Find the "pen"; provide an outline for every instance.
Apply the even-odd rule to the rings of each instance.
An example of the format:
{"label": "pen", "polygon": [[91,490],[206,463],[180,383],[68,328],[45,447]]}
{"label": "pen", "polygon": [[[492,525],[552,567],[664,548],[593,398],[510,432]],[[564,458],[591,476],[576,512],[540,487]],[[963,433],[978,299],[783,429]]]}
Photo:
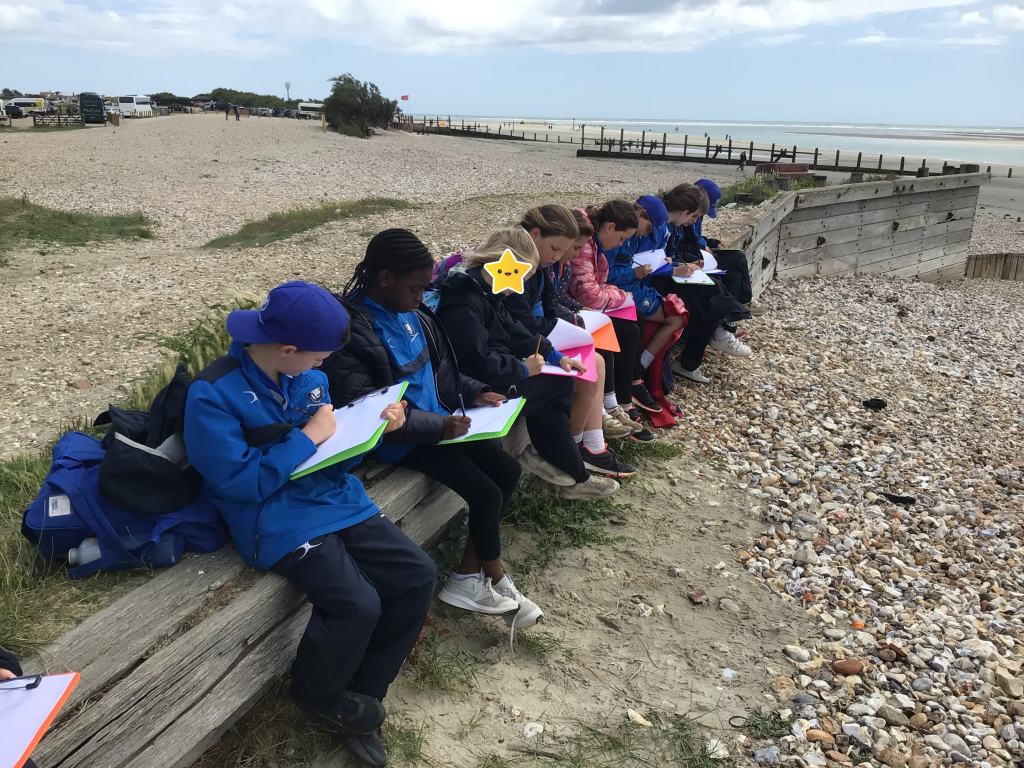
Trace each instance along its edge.
{"label": "pen", "polygon": [[460,391],[459,395],[459,399],[460,405],[462,412],[463,417],[466,417],[466,412],[462,393]]}

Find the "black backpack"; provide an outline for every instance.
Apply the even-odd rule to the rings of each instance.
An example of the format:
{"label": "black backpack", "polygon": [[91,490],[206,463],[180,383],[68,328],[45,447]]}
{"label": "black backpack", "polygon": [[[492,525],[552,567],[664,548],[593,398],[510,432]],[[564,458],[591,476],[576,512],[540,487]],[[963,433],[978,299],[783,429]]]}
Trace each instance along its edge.
{"label": "black backpack", "polygon": [[[99,468],[99,492],[106,500],[127,511],[142,514],[163,514],[177,510],[192,502],[202,493],[203,481],[198,472],[188,464],[183,434],[185,405],[190,382],[185,367],[179,364],[172,379],[155,397],[149,411],[123,410],[112,405],[94,421],[94,426],[111,425],[101,444],[105,452]],[[208,366],[195,378],[212,382],[238,367],[240,363],[234,358],[225,355]]]}

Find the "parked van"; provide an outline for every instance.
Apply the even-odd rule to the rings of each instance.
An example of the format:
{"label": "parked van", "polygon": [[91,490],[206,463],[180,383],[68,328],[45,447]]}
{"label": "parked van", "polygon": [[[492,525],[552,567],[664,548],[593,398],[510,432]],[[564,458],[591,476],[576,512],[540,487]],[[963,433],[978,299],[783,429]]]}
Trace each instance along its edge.
{"label": "parked van", "polygon": [[46,113],[53,107],[47,101],[41,98],[18,97],[10,100],[6,103],[18,106],[27,114],[35,112]]}
{"label": "parked van", "polygon": [[79,94],[78,101],[80,111],[83,118],[83,123],[92,124],[105,124],[107,120],[107,112],[102,98],[99,94],[92,92],[84,92]]}
{"label": "parked van", "polygon": [[138,95],[132,96],[122,96],[118,97],[118,109],[121,115],[128,117],[151,117],[153,113],[151,101],[148,96]]}
{"label": "parked van", "polygon": [[303,102],[298,104],[296,117],[303,119],[313,119],[320,120],[323,108],[323,103],[315,103]]}

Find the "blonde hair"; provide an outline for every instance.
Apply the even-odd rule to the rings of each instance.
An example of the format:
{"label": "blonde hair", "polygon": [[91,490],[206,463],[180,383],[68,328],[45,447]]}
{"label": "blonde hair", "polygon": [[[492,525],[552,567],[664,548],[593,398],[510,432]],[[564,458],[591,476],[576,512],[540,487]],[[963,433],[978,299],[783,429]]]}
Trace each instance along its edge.
{"label": "blonde hair", "polygon": [[506,249],[511,250],[516,259],[531,264],[531,276],[539,267],[539,253],[533,239],[526,230],[519,226],[514,226],[494,231],[476,251],[468,252],[463,255],[463,262],[467,268],[471,269],[488,263],[492,263],[500,260]]}
{"label": "blonde hair", "polygon": [[524,213],[519,225],[528,232],[535,228],[539,230],[541,237],[552,237],[563,236],[573,240],[577,239],[580,235],[579,227],[571,209],[565,206],[556,204],[549,204],[529,209]]}

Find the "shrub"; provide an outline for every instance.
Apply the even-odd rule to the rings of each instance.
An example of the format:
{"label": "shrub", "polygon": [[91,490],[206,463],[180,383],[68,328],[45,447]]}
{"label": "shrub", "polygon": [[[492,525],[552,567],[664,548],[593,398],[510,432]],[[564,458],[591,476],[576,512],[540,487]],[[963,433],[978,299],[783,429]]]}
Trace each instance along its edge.
{"label": "shrub", "polygon": [[325,101],[323,109],[328,124],[338,132],[353,135],[353,129],[363,136],[369,135],[369,130],[374,127],[385,128],[395,119],[397,101],[384,98],[377,87],[373,83],[358,81],[350,73],[330,79],[333,84],[331,93]]}

